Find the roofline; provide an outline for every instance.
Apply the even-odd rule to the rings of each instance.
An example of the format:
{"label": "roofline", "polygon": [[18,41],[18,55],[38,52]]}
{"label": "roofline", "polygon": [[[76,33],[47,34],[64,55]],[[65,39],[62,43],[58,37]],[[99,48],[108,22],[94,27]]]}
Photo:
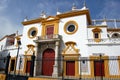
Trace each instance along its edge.
{"label": "roofline", "polygon": [[108,28],[107,31],[112,31],[117,32],[115,31],[120,31],[120,28]]}
{"label": "roofline", "polygon": [[29,20],[21,23],[24,25],[32,24],[36,23],[39,23],[44,19],[42,18],[39,18],[35,19]]}
{"label": "roofline", "polygon": [[[7,37],[11,37],[12,34],[8,35],[6,35],[2,38],[0,40],[1,41]],[[21,38],[22,35],[23,34],[19,35]],[[14,32],[13,34],[15,34]]]}
{"label": "roofline", "polygon": [[86,10],[76,10],[69,12],[63,13],[58,15],[56,15],[60,18],[73,17],[74,16],[86,14],[87,16],[87,18],[89,25],[93,22],[91,22],[90,14],[88,9],[84,9]]}
{"label": "roofline", "polygon": [[[90,25],[92,22],[90,17],[89,10],[87,9],[83,10],[74,10],[69,12],[58,14],[60,15],[53,16],[51,17],[59,18],[59,19],[69,17],[73,17],[74,16],[86,14],[88,23]],[[39,23],[47,19],[48,19],[48,17],[50,17],[49,15],[47,18],[39,18],[31,20],[29,20],[21,23],[24,25],[27,25],[37,23]]]}

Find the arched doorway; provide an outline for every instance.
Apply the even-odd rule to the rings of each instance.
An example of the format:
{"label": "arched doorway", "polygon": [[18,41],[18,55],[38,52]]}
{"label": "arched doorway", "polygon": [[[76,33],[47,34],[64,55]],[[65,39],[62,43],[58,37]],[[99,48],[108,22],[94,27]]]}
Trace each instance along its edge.
{"label": "arched doorway", "polygon": [[42,75],[51,76],[52,76],[53,71],[53,67],[55,58],[55,51],[53,49],[49,48],[47,49],[43,52],[42,61]]}

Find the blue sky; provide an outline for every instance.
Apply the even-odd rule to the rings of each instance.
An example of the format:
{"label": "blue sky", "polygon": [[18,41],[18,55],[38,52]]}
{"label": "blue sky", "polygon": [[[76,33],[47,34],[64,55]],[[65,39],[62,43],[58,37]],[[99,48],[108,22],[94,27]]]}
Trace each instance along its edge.
{"label": "blue sky", "polygon": [[[48,16],[51,15],[56,15],[57,7],[61,13],[62,12],[70,11],[73,4],[74,2],[78,9],[83,7],[84,0],[0,0],[0,31],[0,38],[1,38],[6,35],[9,34],[15,33],[18,30],[21,35],[22,33],[23,25],[21,23],[27,15],[28,19],[31,19],[38,18],[40,15],[41,11],[45,11]],[[90,11],[91,18],[94,19],[102,19],[105,15],[107,19],[120,19],[120,0],[86,0],[86,4]]]}

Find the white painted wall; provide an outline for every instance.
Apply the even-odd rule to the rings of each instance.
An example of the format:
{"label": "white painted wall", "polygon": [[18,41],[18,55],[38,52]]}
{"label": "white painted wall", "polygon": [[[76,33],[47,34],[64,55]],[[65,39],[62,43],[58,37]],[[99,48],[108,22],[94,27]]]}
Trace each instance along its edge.
{"label": "white painted wall", "polygon": [[115,59],[117,60],[109,60],[109,64],[108,62],[109,66],[109,74],[112,75],[119,75],[120,73],[119,67],[119,63],[117,59],[118,59],[115,55],[114,57],[109,57],[109,59]]}
{"label": "white painted wall", "polygon": [[[87,49],[85,48],[87,48],[86,44],[87,40],[87,22],[86,15],[79,15],[81,16],[77,16],[66,18],[61,19],[59,25],[59,35],[62,35],[62,39],[65,44],[66,42],[71,41],[76,42],[77,46],[76,44],[76,48],[80,49],[80,53],[83,57],[85,53],[86,55],[87,53]],[[64,31],[64,25],[69,21],[71,21],[72,20],[76,22],[77,22],[78,26],[78,28],[77,32],[71,35],[66,34]]]}
{"label": "white painted wall", "polygon": [[88,48],[88,54],[90,54],[85,56],[93,55],[93,53],[102,53],[108,56],[119,56],[120,54],[120,45],[116,45],[112,44],[114,45],[110,44],[107,44],[103,45],[105,44],[101,45],[97,45],[93,44],[95,45],[89,45]]}
{"label": "white painted wall", "polygon": [[35,42],[32,41],[37,39],[36,38],[36,37],[32,39],[31,40],[28,36],[28,32],[30,28],[34,27],[38,29],[37,37],[38,36],[40,36],[41,35],[42,27],[40,23],[35,23],[37,24],[32,24],[23,26],[23,35],[21,39],[22,43],[22,54],[24,54],[24,52],[28,49],[27,46],[28,44],[32,44],[35,45]]}
{"label": "white painted wall", "polygon": [[[107,27],[100,28],[101,30],[100,35],[101,33],[101,38],[104,39],[108,38],[107,35]],[[94,39],[93,32],[91,31],[95,28],[88,28],[88,39]]]}
{"label": "white painted wall", "polygon": [[[4,39],[0,41],[0,51],[2,51],[3,49],[5,49],[6,42],[7,38],[4,38]],[[1,46],[2,47],[2,50],[1,50]]]}

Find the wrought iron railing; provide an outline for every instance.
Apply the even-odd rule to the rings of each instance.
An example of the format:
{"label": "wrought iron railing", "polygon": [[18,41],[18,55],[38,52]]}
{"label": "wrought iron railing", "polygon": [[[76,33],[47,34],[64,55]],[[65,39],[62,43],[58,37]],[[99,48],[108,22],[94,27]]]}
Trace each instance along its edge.
{"label": "wrought iron railing", "polygon": [[57,34],[51,34],[49,35],[39,36],[38,35],[37,40],[44,40],[51,39],[55,39],[59,38],[59,35]]}
{"label": "wrought iron railing", "polygon": [[120,20],[116,19],[98,19],[96,20],[92,20],[92,25],[105,25],[105,23],[108,27],[109,28],[119,28],[120,26]]}
{"label": "wrought iron railing", "polygon": [[[56,77],[56,80],[69,80],[69,79],[72,80],[120,80],[120,76],[119,69],[120,68],[119,61],[120,61],[119,57],[115,56],[112,56],[108,58],[102,57],[102,54],[101,56],[97,56],[97,57],[93,59],[93,58],[86,57],[82,57],[76,61],[80,63],[79,67],[80,67],[79,73],[79,77],[71,76],[65,76],[63,75],[65,71],[64,70],[66,69],[59,69],[61,70],[61,74],[58,78],[58,79]],[[10,60],[10,56],[8,56],[7,63],[8,67],[7,65],[6,67],[7,71],[6,69],[5,72],[7,76],[6,75],[6,80],[28,80],[28,77],[30,76],[27,76],[27,72],[24,76],[21,72],[21,74],[14,75],[16,74],[10,74],[12,73],[8,72],[9,60]],[[34,62],[36,63],[42,63],[43,61],[44,60],[42,58],[36,59],[35,58],[34,54],[31,58],[32,60],[31,59],[32,63],[31,61],[30,73],[28,74],[32,77],[33,77],[34,71]],[[45,61],[49,62],[54,61],[58,61],[58,63],[62,63],[61,64],[69,60],[65,60],[60,57],[56,59],[50,58],[44,59]],[[90,78],[83,76],[86,75],[92,75],[90,74],[94,75],[94,76]],[[114,76],[112,77],[106,77],[106,74],[109,74],[109,76]],[[41,69],[39,65],[39,70],[37,68],[37,71],[41,71],[40,69]],[[94,68],[94,72],[93,70],[92,74],[90,69],[93,68],[92,71]],[[42,73],[38,75],[40,76],[38,77],[42,77]],[[93,65],[93,67],[92,67],[88,65]],[[42,64],[38,64],[40,65]],[[35,75],[34,77],[36,77]]]}

